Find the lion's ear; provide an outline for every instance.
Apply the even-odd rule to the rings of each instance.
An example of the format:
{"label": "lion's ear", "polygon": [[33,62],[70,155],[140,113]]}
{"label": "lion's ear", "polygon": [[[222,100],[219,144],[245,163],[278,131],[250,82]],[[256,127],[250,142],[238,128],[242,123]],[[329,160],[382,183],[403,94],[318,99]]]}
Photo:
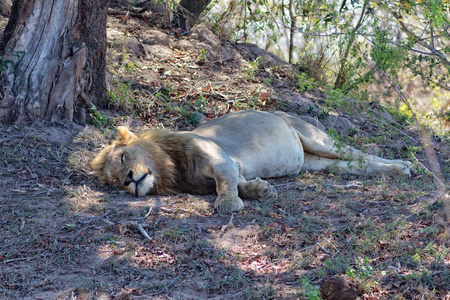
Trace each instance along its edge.
{"label": "lion's ear", "polygon": [[119,139],[121,143],[127,144],[131,139],[136,138],[136,135],[130,131],[127,127],[123,126],[118,126],[117,128],[119,135]]}

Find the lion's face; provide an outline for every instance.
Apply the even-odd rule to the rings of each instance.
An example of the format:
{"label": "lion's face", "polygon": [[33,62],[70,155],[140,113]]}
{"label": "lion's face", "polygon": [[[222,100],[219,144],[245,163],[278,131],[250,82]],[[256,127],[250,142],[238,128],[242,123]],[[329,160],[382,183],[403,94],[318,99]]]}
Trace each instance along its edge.
{"label": "lion's face", "polygon": [[143,196],[150,192],[155,183],[155,172],[152,159],[148,157],[148,153],[142,149],[139,144],[134,145],[118,147],[110,152],[105,163],[104,173],[109,184],[116,185],[120,188],[127,190],[130,193],[139,196]]}
{"label": "lion's face", "polygon": [[159,176],[157,164],[153,158],[151,153],[157,153],[161,151],[155,144],[150,141],[137,138],[134,134],[124,127],[119,128],[119,138],[109,146],[102,150],[96,158],[92,161],[91,165],[95,174],[102,182],[117,186],[125,190],[134,195],[143,196],[150,192],[154,187]]}

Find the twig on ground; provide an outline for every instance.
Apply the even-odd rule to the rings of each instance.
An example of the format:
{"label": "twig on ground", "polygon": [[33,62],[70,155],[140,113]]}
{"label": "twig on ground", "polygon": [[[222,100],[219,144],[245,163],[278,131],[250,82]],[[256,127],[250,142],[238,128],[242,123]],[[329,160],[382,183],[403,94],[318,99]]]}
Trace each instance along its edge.
{"label": "twig on ground", "polygon": [[0,144],[4,142],[9,141],[15,139],[19,139],[28,137],[28,135],[24,134],[20,134],[11,136],[1,139],[0,140]]}
{"label": "twig on ground", "polygon": [[178,275],[165,287],[161,290],[155,293],[151,294],[144,295],[133,297],[133,299],[148,299],[150,298],[158,295],[164,293],[168,294],[169,290],[169,289],[180,277],[180,275]]}
{"label": "twig on ground", "polygon": [[150,207],[148,211],[144,216],[142,219],[146,219],[151,213],[153,211],[153,207]]}
{"label": "twig on ground", "polygon": [[391,266],[389,266],[386,268],[394,270],[398,273],[400,272],[400,269],[397,267]]}
{"label": "twig on ground", "polygon": [[362,187],[362,183],[358,181],[351,181],[344,185],[338,185],[328,184],[324,184],[325,187],[336,188],[352,189],[353,188],[360,188]]}
{"label": "twig on ground", "polygon": [[220,238],[222,238],[226,230],[227,229],[233,226],[233,223],[232,222],[234,217],[234,213],[233,215],[232,213],[230,219],[228,223],[222,226],[221,231]]}
{"label": "twig on ground", "polygon": [[325,248],[317,242],[314,243],[323,251],[323,252],[327,254],[331,254],[331,250],[330,252],[329,250]]}
{"label": "twig on ground", "polygon": [[144,229],[142,224],[138,224],[137,226],[139,230],[144,236],[145,237],[149,240],[151,241],[153,240],[145,230],[146,229]]}
{"label": "twig on ground", "polygon": [[314,245],[310,245],[310,246],[305,247],[298,250],[298,252],[301,252],[299,253],[313,249],[315,247]]}
{"label": "twig on ground", "polygon": [[159,207],[158,209],[166,213],[174,213],[174,210],[173,210],[169,208],[163,207]]}
{"label": "twig on ground", "polygon": [[445,206],[448,201],[449,201],[450,197],[449,193],[448,192],[444,192],[432,202],[423,208],[412,214],[404,218],[407,221],[411,221],[412,218],[415,217],[419,216],[420,214],[434,205],[439,201],[442,200]]}
{"label": "twig on ground", "polygon": [[170,283],[163,288],[165,289],[163,289],[158,292],[151,294],[139,296],[133,297],[133,299],[149,299],[149,297],[154,297],[161,294],[165,292],[167,294],[169,293],[169,289],[180,277],[180,275],[179,275],[173,279]]}
{"label": "twig on ground", "polygon": [[83,218],[92,219],[97,219],[102,218],[106,216],[111,212],[108,211],[103,214],[98,216],[90,216],[78,214],[74,214],[74,216]]}
{"label": "twig on ground", "polygon": [[38,254],[40,255],[36,255],[31,257],[26,257],[10,259],[2,261],[0,261],[0,263],[4,263],[5,264],[15,262],[23,261],[27,261],[32,260],[37,258],[41,255],[43,254]]}
{"label": "twig on ground", "polygon": [[124,225],[128,225],[136,227],[140,224],[144,227],[148,227],[151,225],[137,221],[125,220],[126,221],[121,221],[117,224]]}
{"label": "twig on ground", "polygon": [[170,287],[179,279],[180,275],[176,276],[165,288],[167,294],[168,292],[169,287]]}
{"label": "twig on ground", "polygon": [[194,211],[190,211],[185,209],[179,208],[173,209],[165,207],[159,207],[158,209],[166,213],[178,213],[176,212],[184,213],[188,213],[197,215],[201,215],[200,214]]}
{"label": "twig on ground", "polygon": [[109,225],[114,225],[114,223],[104,218],[111,213],[108,211],[103,214],[98,216],[89,216],[78,214],[74,214],[75,217],[78,217],[87,219],[89,220],[83,221],[78,221],[84,224],[88,224],[94,221],[101,220],[108,224]]}
{"label": "twig on ground", "polygon": [[150,207],[148,211],[143,217],[138,217],[132,219],[136,220],[145,220],[152,212],[153,211],[153,207]]}
{"label": "twig on ground", "polygon": [[115,223],[111,221],[110,220],[105,218],[101,218],[100,220],[110,226],[116,225],[115,224]]}
{"label": "twig on ground", "polygon": [[275,184],[271,186],[278,187],[293,185],[298,185],[298,182],[288,182],[286,183]]}

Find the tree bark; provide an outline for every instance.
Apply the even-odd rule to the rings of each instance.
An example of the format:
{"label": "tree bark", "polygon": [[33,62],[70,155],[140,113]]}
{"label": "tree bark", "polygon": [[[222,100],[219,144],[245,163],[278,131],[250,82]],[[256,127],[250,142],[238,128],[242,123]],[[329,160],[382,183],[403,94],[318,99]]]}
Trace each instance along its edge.
{"label": "tree bark", "polygon": [[289,56],[288,58],[290,63],[293,63],[293,55],[294,45],[294,41],[296,22],[296,14],[295,14],[293,5],[294,0],[290,0],[289,3],[289,15],[291,22],[289,32]]}
{"label": "tree bark", "polygon": [[201,14],[207,6],[212,0],[181,0],[179,4],[179,8],[177,9],[177,13],[179,23],[178,26],[185,31],[189,31],[198,20]]}
{"label": "tree bark", "polygon": [[107,99],[107,91],[105,78],[106,58],[106,34],[107,0],[55,0],[51,1],[41,0],[16,0],[13,5],[9,22],[4,32],[3,42],[0,49],[0,55],[4,56],[3,62],[9,60],[13,63],[0,65],[4,69],[0,77],[0,122],[21,122],[41,119],[69,124],[73,122],[83,125],[86,120],[86,110],[93,106],[105,106]]}

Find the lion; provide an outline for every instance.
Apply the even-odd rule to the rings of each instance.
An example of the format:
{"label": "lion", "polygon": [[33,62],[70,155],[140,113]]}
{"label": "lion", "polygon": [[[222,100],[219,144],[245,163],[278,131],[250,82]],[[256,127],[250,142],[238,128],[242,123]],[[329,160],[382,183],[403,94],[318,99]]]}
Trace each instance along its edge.
{"label": "lion", "polygon": [[116,185],[132,194],[139,196],[150,194],[164,195],[181,193],[204,194],[218,193],[214,205],[219,213],[239,212],[245,205],[241,199],[278,199],[277,191],[269,182],[264,179],[298,175],[302,171],[332,170],[334,173],[372,176],[395,175],[409,176],[412,162],[400,160],[390,160],[367,154],[347,145],[336,145],[331,137],[318,128],[293,115],[278,111],[269,112],[257,111],[239,111],[222,116],[203,125],[190,132],[172,132],[160,129],[142,131],[134,133],[124,126],[117,127],[119,137],[103,149],[91,163],[95,175],[105,184]]}

